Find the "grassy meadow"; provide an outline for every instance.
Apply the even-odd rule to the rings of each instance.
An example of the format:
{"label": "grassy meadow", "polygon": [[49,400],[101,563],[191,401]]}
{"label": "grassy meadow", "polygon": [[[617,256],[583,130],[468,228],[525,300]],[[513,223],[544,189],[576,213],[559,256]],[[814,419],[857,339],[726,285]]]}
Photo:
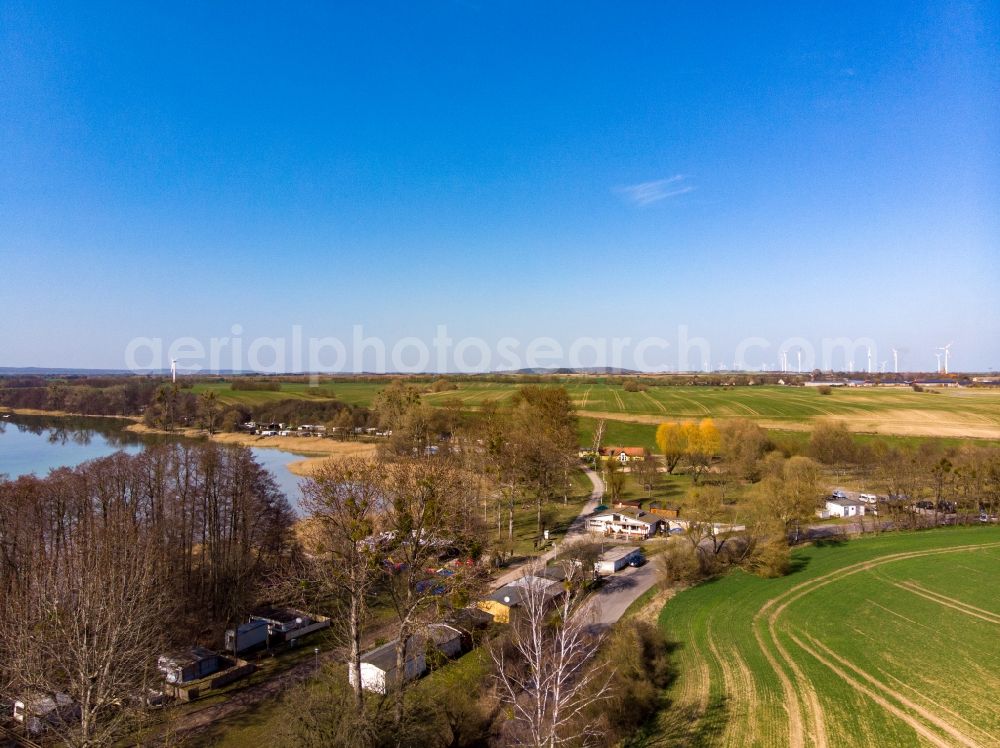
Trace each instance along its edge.
{"label": "grassy meadow", "polygon": [[663,609],[658,623],[674,643],[679,676],[670,690],[670,705],[633,745],[802,746],[882,745],[997,746],[1000,724],[995,698],[1000,691],[1000,648],[997,644],[1000,604],[993,585],[1000,571],[1000,527],[978,527],[883,535],[795,551],[795,571],[784,578],[766,580],[739,571],[677,594]]}

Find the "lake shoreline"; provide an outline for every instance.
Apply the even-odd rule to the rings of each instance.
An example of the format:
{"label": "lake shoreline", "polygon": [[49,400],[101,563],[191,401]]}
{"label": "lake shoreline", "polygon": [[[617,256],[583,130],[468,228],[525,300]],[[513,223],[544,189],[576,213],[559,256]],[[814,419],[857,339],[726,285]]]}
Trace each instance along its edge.
{"label": "lake shoreline", "polygon": [[187,428],[171,431],[150,427],[140,422],[136,422],[126,427],[127,431],[139,434],[173,435],[189,438],[209,439],[217,443],[257,448],[275,449],[305,458],[288,464],[288,470],[299,477],[307,477],[313,474],[318,467],[330,459],[352,457],[372,457],[377,449],[377,445],[369,442],[342,442],[322,437],[262,436],[252,434],[233,432],[218,432],[211,434],[201,428]]}
{"label": "lake shoreline", "polygon": [[153,436],[167,436],[191,439],[209,439],[217,443],[243,446],[253,448],[273,449],[304,458],[287,464],[288,471],[299,477],[307,477],[313,474],[318,467],[330,459],[353,457],[373,457],[378,446],[370,442],[342,442],[322,437],[265,436],[234,432],[218,432],[211,434],[200,428],[181,428],[170,431],[147,426],[139,416],[119,415],[87,415],[58,410],[0,407],[0,415],[47,417],[60,419],[89,418],[111,419],[130,422],[122,429],[138,435]]}

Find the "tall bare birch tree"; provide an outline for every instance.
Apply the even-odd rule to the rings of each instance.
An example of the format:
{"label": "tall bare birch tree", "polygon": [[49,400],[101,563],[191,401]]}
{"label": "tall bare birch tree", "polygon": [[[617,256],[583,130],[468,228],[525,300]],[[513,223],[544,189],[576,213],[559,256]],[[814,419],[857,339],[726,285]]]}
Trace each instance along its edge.
{"label": "tall bare birch tree", "polygon": [[491,648],[500,698],[512,711],[514,719],[505,738],[510,744],[547,748],[585,742],[593,727],[586,719],[586,708],[607,696],[610,673],[596,670],[594,658],[603,638],[590,625],[583,602],[582,574],[576,565],[566,564],[567,577],[560,594],[553,598],[550,586],[530,572],[524,577],[519,608],[511,623],[508,642]]}

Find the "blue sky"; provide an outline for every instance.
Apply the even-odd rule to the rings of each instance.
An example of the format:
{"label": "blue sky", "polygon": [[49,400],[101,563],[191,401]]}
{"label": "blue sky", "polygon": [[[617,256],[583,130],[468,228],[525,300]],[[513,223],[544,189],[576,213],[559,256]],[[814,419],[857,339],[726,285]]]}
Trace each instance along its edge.
{"label": "blue sky", "polygon": [[676,368],[678,328],[709,341],[711,365],[730,361],[739,342],[755,335],[769,342],[748,365],[774,364],[782,340],[872,339],[884,361],[891,345],[903,350],[903,368],[932,369],[934,348],[953,340],[953,369],[1000,369],[1000,12],[996,3],[856,4],[756,4],[722,10],[697,4],[469,2],[312,4],[279,11],[271,3],[29,4],[12,0],[0,5],[0,366],[120,367],[133,339],[227,336],[238,323],[244,338],[288,336],[296,324],[308,335],[350,339],[355,324],[389,343],[410,335],[428,341],[443,324],[453,339],[550,336],[565,348],[581,336],[663,337],[672,344],[650,368]]}

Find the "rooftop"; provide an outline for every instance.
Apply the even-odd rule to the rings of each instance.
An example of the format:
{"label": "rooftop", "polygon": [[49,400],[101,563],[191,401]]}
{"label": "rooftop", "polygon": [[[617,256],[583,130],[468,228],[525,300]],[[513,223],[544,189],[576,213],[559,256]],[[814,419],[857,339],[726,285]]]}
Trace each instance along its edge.
{"label": "rooftop", "polygon": [[609,549],[600,556],[600,561],[615,561],[626,557],[640,550],[637,546],[618,546]]}
{"label": "rooftop", "polygon": [[865,502],[859,500],[847,498],[839,498],[835,499],[828,499],[826,503],[838,505],[842,507],[855,506],[866,506]]}
{"label": "rooftop", "polygon": [[219,656],[217,653],[204,647],[196,646],[189,649],[172,652],[160,656],[159,660],[164,664],[168,664],[177,667],[182,667]]}

